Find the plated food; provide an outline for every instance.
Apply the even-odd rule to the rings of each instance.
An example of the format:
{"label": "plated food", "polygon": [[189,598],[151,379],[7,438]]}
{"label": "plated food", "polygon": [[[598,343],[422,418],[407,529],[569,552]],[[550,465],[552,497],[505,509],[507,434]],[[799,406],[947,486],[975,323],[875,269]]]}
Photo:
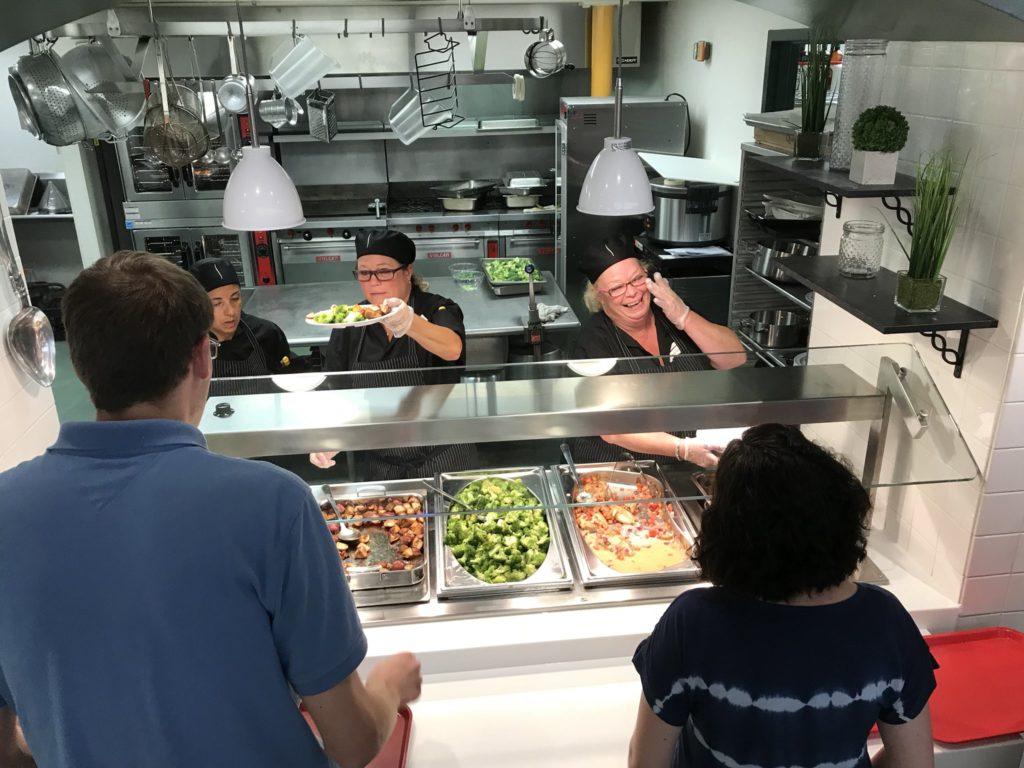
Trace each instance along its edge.
{"label": "plated food", "polygon": [[598,473],[583,475],[579,490],[590,494],[592,502],[617,502],[598,506],[579,507],[573,510],[575,522],[585,542],[602,564],[620,573],[652,573],[676,566],[690,557],[690,545],[670,521],[664,502],[646,501],[657,497],[641,476],[632,489],[613,488]]}
{"label": "plated food", "polygon": [[[520,257],[506,258],[484,259],[484,267],[491,282],[528,282],[531,276],[525,271],[528,266],[535,266],[531,259]],[[535,268],[532,277],[535,283],[544,282],[544,277],[540,270]]]}
{"label": "plated food", "polygon": [[[533,575],[545,561],[550,544],[550,529],[539,499],[521,480],[492,477],[474,481],[454,495],[461,505],[452,505],[443,541],[459,564],[476,579],[492,584],[499,584],[523,581]],[[461,510],[485,510],[508,509],[517,507],[536,507],[503,512],[484,511],[479,514]]]}
{"label": "plated food", "polygon": [[[353,567],[376,567],[383,571],[411,570],[419,564],[424,552],[425,522],[423,517],[408,517],[422,512],[422,502],[419,496],[389,496],[380,498],[338,501],[339,511],[351,527],[359,531],[360,537],[357,542],[336,541],[336,547],[343,566],[346,570]],[[322,510],[330,532],[336,536],[340,529],[329,510]]]}
{"label": "plated food", "polygon": [[311,312],[306,315],[306,322],[312,325],[334,327],[353,327],[373,324],[379,322],[390,310],[386,307],[370,304],[359,304],[355,305],[337,304],[326,310]]}

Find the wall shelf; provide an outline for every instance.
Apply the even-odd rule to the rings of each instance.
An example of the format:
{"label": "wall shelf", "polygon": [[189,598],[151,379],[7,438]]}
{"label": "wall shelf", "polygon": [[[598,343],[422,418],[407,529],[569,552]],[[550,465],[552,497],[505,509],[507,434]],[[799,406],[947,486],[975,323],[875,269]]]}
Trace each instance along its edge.
{"label": "wall shelf", "polygon": [[[998,327],[998,321],[990,316],[948,297],[943,297],[941,309],[935,313],[909,313],[896,307],[893,300],[895,294],[897,277],[891,270],[884,269],[873,279],[862,280],[845,278],[838,272],[838,256],[793,257],[774,262],[789,276],[811,290],[823,296],[882,334],[920,333],[931,339],[933,347],[942,355],[944,361],[954,366],[954,377],[961,377],[970,330]],[[945,338],[937,335],[944,331],[961,331],[958,348],[953,349],[947,345]]]}

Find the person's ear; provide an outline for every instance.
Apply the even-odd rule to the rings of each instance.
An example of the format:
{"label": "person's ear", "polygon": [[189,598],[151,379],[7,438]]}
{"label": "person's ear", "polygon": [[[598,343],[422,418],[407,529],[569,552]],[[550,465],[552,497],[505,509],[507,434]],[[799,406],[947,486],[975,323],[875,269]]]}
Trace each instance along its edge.
{"label": "person's ear", "polygon": [[191,367],[196,377],[202,379],[207,379],[212,378],[212,372],[213,362],[210,351],[210,339],[208,335],[203,335],[192,351]]}

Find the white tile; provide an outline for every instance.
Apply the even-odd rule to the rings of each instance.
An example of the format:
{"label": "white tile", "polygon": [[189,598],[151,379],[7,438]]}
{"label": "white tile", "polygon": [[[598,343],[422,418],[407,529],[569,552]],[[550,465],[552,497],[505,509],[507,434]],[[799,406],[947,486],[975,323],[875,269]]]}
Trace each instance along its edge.
{"label": "white tile", "polygon": [[[1001,320],[997,327],[989,329],[981,329],[971,334],[971,338],[980,338],[995,346],[1011,352],[1014,348],[1016,323]],[[1010,314],[1020,312],[1019,298],[1015,307],[1010,306],[1013,291],[1012,286],[1006,295],[1001,290],[990,288],[980,309],[998,320],[1002,313]],[[1006,305],[1004,310],[1004,296]]]}
{"label": "white tile", "polygon": [[1003,494],[985,494],[982,501],[975,535],[982,536],[1002,534],[1024,533],[1024,493],[1005,493]]}
{"label": "white tile", "polygon": [[986,70],[964,70],[961,74],[958,94],[954,116],[958,121],[974,123],[992,123],[996,118],[996,114],[990,114],[985,111],[988,106],[988,92],[991,85],[991,73]]}
{"label": "white tile", "polygon": [[996,240],[994,236],[973,230],[958,233],[947,257],[947,263],[951,262],[960,269],[960,273],[965,277],[991,288],[990,278],[993,265]]}
{"label": "white tile", "polygon": [[986,115],[994,115],[994,123],[1001,126],[1015,128],[1019,126],[1024,105],[1024,72],[1018,71],[993,72],[987,94]]}
{"label": "white tile", "polygon": [[1024,611],[1024,573],[1013,575],[1010,579],[1008,590],[1003,609],[1005,611]]}
{"label": "white tile", "polygon": [[995,493],[1024,491],[1024,449],[1002,449],[994,451],[988,471],[986,489],[986,493]]}
{"label": "white tile", "polygon": [[965,42],[963,45],[963,53],[962,64],[964,68],[971,69],[989,69],[993,67],[998,44],[990,42]]}
{"label": "white tile", "polygon": [[[967,171],[976,178],[982,180],[979,186],[984,190],[988,183],[994,181],[1007,184],[1010,179],[1016,136],[1016,132],[996,125],[987,124],[979,127],[976,132],[977,143],[967,165]],[[979,199],[992,199],[991,195],[983,195]]]}
{"label": "white tile", "polygon": [[1020,632],[1024,632],[1024,611],[1016,611],[999,614],[998,626],[1005,626]]}
{"label": "white tile", "polygon": [[902,110],[909,115],[927,115],[928,94],[930,70],[925,67],[903,67],[902,74],[902,80],[899,92],[899,100]]}
{"label": "white tile", "polygon": [[969,558],[966,572],[968,577],[988,576],[1011,573],[1019,542],[1019,533],[1010,535],[988,536],[975,537]]}
{"label": "white tile", "polygon": [[951,118],[955,113],[960,81],[960,70],[935,68],[929,70],[924,114],[934,117]]}
{"label": "white tile", "polygon": [[[1013,357],[1007,390],[1005,396],[1006,402],[1020,402],[1024,401],[1024,354],[1015,354]],[[1024,334],[1020,335],[1024,338]]]}
{"label": "white tile", "polygon": [[[908,57],[908,50],[910,43],[905,41],[891,41],[887,44],[886,55],[886,62],[887,66],[896,66],[905,64]],[[960,62],[962,62],[962,48],[960,54]]]}
{"label": "white tile", "polygon": [[1013,573],[1019,573],[1024,572],[1024,535],[1021,535],[1017,554],[1013,564]]}
{"label": "white tile", "polygon": [[907,63],[914,67],[930,67],[935,65],[938,57],[938,43],[930,41],[916,41],[909,44],[908,48],[909,60]]}
{"label": "white tile", "polygon": [[1001,625],[1001,620],[1002,614],[996,613],[972,615],[959,616],[957,623],[957,629],[962,631],[987,628]]}
{"label": "white tile", "polygon": [[968,553],[973,540],[970,530],[962,526],[959,522],[942,511],[935,516],[933,521],[937,532],[936,568],[941,564],[946,565],[962,579],[966,571]]}
{"label": "white tile", "polygon": [[[1007,351],[980,338],[976,339],[972,336],[967,350],[968,366],[965,376],[968,389],[973,391],[967,396],[974,397],[974,391],[981,396],[974,398],[984,402],[978,404],[991,409],[994,415],[999,409],[1004,396],[1007,375],[1012,355]],[[985,439],[991,443],[992,437],[991,431]],[[984,302],[980,302],[971,306],[982,306]]]}
{"label": "white tile", "polygon": [[1024,43],[997,43],[993,63],[994,69],[1005,70],[1024,70]]}
{"label": "white tile", "polygon": [[1009,586],[1010,575],[968,578],[965,583],[962,604],[962,615],[992,614],[1001,612]]}
{"label": "white tile", "polygon": [[1024,447],[1024,403],[1008,403],[1003,406],[999,416],[999,424],[994,445],[995,448],[1017,448]]}
{"label": "white tile", "polygon": [[934,66],[947,68],[958,69],[962,68],[964,44],[962,42],[950,41],[941,41],[936,43],[936,57]]}

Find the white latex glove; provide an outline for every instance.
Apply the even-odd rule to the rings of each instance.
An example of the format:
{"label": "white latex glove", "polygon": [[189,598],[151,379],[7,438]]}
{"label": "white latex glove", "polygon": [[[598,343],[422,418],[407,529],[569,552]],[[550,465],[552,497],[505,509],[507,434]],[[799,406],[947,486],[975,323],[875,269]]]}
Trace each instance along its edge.
{"label": "white latex glove", "polygon": [[688,461],[706,469],[711,469],[718,466],[720,453],[724,450],[723,446],[705,443],[696,438],[683,438],[677,455],[681,460]]}
{"label": "white latex glove", "polygon": [[394,337],[402,337],[410,330],[414,317],[414,312],[412,308],[400,299],[392,297],[384,300],[381,306],[390,308],[389,312],[383,317],[382,322]]}
{"label": "white latex glove", "polygon": [[322,469],[327,469],[335,466],[334,456],[335,457],[339,451],[334,451],[332,452],[315,452],[309,454],[309,461],[315,466]]}
{"label": "white latex glove", "polygon": [[685,330],[685,324],[691,310],[670,286],[669,282],[660,274],[656,272],[653,279],[647,278],[647,287],[653,298],[656,305],[661,308],[670,322],[680,330]]}

